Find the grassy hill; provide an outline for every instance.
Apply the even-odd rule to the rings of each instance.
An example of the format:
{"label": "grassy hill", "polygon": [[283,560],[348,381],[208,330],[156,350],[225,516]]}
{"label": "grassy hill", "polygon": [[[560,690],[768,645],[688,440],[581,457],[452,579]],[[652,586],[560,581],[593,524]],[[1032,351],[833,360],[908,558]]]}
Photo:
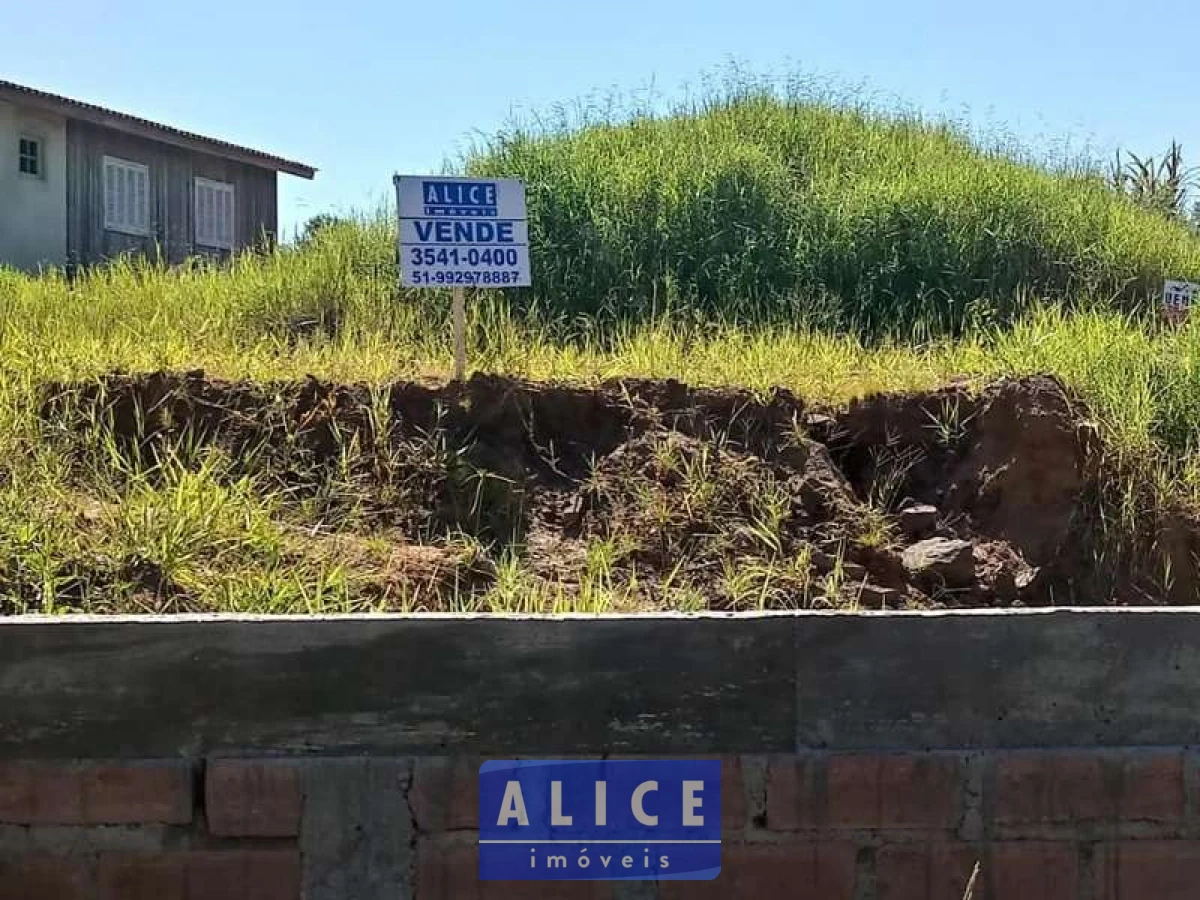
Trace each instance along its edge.
{"label": "grassy hill", "polygon": [[737,95],[667,117],[597,125],[563,133],[514,131],[499,136],[467,160],[469,171],[521,177],[527,182],[537,248],[537,295],[547,306],[591,313],[609,304],[625,312],[643,311],[651,300],[681,299],[728,312],[747,305],[818,314],[843,326],[930,334],[1020,312],[1030,297],[1068,299],[1087,296],[1118,300],[1131,306],[1160,291],[1162,278],[1200,275],[1200,241],[1188,229],[1141,210],[1109,189],[1092,173],[1057,174],[978,149],[955,129],[908,118],[751,94]]}

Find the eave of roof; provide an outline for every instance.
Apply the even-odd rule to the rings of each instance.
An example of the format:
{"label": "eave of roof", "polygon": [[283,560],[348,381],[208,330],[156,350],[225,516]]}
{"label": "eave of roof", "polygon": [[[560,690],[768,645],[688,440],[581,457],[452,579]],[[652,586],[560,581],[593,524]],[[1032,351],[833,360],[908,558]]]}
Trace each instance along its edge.
{"label": "eave of roof", "polygon": [[200,135],[109,109],[0,79],[0,99],[9,99],[30,106],[137,136],[231,159],[311,180],[317,171],[313,167],[256,150]]}

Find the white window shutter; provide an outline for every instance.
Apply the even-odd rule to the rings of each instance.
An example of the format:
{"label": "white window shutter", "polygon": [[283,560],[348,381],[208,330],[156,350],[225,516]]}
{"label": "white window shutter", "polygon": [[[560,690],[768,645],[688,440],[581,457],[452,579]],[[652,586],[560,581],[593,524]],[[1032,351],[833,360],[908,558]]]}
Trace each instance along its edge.
{"label": "white window shutter", "polygon": [[149,171],[148,166],[106,156],[103,161],[104,223],[106,229],[141,236],[150,234],[150,194]]}
{"label": "white window shutter", "polygon": [[146,230],[148,226],[148,194],[145,173],[134,171],[133,174],[136,187],[135,196],[135,218],[134,223],[136,228]]}
{"label": "white window shutter", "polygon": [[233,213],[235,200],[233,185],[226,183],[197,178],[195,182],[195,240],[197,245],[212,248],[233,250],[234,245]]}
{"label": "white window shutter", "polygon": [[117,183],[117,169],[110,164],[106,163],[104,168],[105,180],[105,218],[106,226],[110,225],[118,220],[117,201],[119,194]]}
{"label": "white window shutter", "polygon": [[118,169],[118,213],[117,222],[126,226],[131,225],[130,218],[130,202],[129,191],[130,174],[127,168]]}
{"label": "white window shutter", "polygon": [[209,189],[203,182],[197,181],[195,186],[196,206],[195,211],[196,243],[202,245],[207,243],[209,235],[208,216],[208,204]]}
{"label": "white window shutter", "polygon": [[229,190],[223,193],[223,207],[221,220],[222,226],[222,238],[226,246],[232,248],[234,244],[234,197],[232,185]]}
{"label": "white window shutter", "polygon": [[138,229],[140,225],[139,219],[136,193],[137,189],[137,177],[134,171],[127,169],[125,173],[125,191],[126,213],[124,221],[134,230]]}

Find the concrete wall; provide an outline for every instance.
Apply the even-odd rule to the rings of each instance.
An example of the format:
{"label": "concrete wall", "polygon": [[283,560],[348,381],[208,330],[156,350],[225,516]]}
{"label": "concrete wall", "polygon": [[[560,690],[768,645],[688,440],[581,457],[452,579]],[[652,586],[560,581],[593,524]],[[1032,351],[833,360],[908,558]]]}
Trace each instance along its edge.
{"label": "concrete wall", "polygon": [[[334,620],[9,620],[0,625],[0,896],[98,900],[144,896],[332,900],[503,898],[736,898],[814,900],[961,900],[973,865],[982,864],[975,900],[1167,900],[1196,896],[1200,859],[1200,610],[1081,612],[525,619],[364,617]],[[723,872],[709,883],[482,883],[476,880],[477,770],[483,759],[513,756],[713,756],[723,760]]]}
{"label": "concrete wall", "polygon": [[[34,272],[41,265],[62,266],[66,260],[67,245],[66,186],[66,122],[62,117],[32,110],[0,100],[0,265],[6,264]],[[44,173],[36,179],[18,171],[19,140],[24,135],[42,140]]]}

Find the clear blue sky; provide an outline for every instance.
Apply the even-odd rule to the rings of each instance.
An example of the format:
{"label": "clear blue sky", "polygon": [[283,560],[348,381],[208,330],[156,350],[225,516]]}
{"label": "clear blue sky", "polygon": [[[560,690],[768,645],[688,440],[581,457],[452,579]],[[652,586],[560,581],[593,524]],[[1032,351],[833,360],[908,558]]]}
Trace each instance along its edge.
{"label": "clear blue sky", "polygon": [[315,213],[373,206],[388,196],[391,172],[433,172],[475,132],[494,130],[516,110],[542,109],[601,90],[637,91],[652,83],[668,98],[731,58],[757,71],[782,72],[796,68],[858,83],[935,113],[962,113],[1047,144],[1064,138],[1107,152],[1118,145],[1157,154],[1172,137],[1180,139],[1191,162],[1200,164],[1200,124],[1196,117],[1200,62],[1188,37],[1200,31],[1200,4],[1191,0],[1009,0],[981,3],[959,0],[841,0],[689,0],[438,0],[207,0],[203,3],[126,0],[61,0],[53,4],[7,3],[0,28],[0,76],[307,162],[321,169],[313,183],[281,175],[281,223],[287,233]]}

